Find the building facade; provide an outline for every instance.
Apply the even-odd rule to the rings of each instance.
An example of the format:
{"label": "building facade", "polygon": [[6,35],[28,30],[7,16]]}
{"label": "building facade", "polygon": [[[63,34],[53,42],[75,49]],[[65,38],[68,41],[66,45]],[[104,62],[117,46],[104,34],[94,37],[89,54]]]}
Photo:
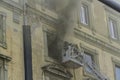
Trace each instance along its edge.
{"label": "building facade", "polygon": [[[119,80],[120,78],[120,12],[113,7],[108,6],[108,4],[105,4],[99,0],[0,0],[0,80]],[[120,2],[119,0],[114,1],[119,4]]]}

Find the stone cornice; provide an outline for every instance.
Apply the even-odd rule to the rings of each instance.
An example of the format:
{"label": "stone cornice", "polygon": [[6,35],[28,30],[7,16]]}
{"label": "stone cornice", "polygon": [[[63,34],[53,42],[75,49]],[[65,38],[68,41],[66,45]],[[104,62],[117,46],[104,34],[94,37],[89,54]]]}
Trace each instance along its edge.
{"label": "stone cornice", "polygon": [[69,72],[69,71],[64,68],[66,67],[64,67],[59,64],[49,64],[43,67],[42,68],[43,71],[45,71],[49,72],[53,74],[55,74],[61,77],[63,77],[69,79],[74,76]]}
{"label": "stone cornice", "polygon": [[106,12],[108,12],[108,13],[113,15],[117,17],[120,17],[119,11],[118,13],[116,10],[115,10],[106,5],[103,6]]}
{"label": "stone cornice", "polygon": [[29,5],[27,5],[28,16],[30,14],[34,14],[38,16],[39,18],[40,16],[40,20],[47,23],[48,24],[53,25],[57,25],[58,23],[58,16],[57,18],[49,15],[50,14],[46,14],[41,11],[34,8]]}
{"label": "stone cornice", "polygon": [[77,34],[81,39],[82,40],[91,44],[95,46],[103,49],[104,50],[113,52],[118,53],[120,53],[120,49],[114,46],[109,44],[104,41],[97,38],[82,31],[75,28],[74,32],[76,36]]}
{"label": "stone cornice", "polygon": [[24,10],[22,9],[22,5],[20,5],[20,4],[15,2],[11,0],[0,0],[0,5],[5,5],[5,7],[7,7],[11,9],[15,9],[20,11]]}

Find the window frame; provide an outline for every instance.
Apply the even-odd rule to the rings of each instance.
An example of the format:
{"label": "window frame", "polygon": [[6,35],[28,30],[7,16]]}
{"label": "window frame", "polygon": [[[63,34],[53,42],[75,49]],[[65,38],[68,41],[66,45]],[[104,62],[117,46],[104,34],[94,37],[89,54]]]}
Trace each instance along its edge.
{"label": "window frame", "polygon": [[2,70],[1,71],[3,72],[0,73],[1,75],[0,76],[3,76],[1,77],[0,78],[2,80],[8,80],[8,61],[12,60],[11,59],[11,58],[7,60],[8,59],[0,58],[1,63],[2,65],[1,66]]}
{"label": "window frame", "polygon": [[116,72],[116,68],[119,68],[120,70],[120,65],[115,65],[115,79],[118,80],[116,79],[117,75]]}
{"label": "window frame", "polygon": [[[84,52],[85,57],[86,55],[92,58],[91,59],[92,63],[91,61],[90,64],[95,63],[96,63],[95,60],[95,56],[92,54],[85,51]],[[85,73],[86,72],[91,75],[91,72],[90,72],[86,70],[88,67],[87,66],[83,67],[85,68]],[[88,60],[87,59],[87,61],[88,61]]]}
{"label": "window frame", "polygon": [[90,24],[89,15],[89,10],[88,5],[87,5],[83,3],[82,2],[80,9],[81,7],[80,12],[80,21],[83,25],[88,26]]}
{"label": "window frame", "polygon": [[117,58],[112,57],[113,68],[114,80],[116,80],[116,71],[115,73],[116,69],[115,71],[117,65],[118,66],[120,67],[120,60],[116,59]]}
{"label": "window frame", "polygon": [[48,47],[48,43],[47,39],[48,41],[47,36],[49,34],[55,34],[55,31],[51,30],[50,30],[45,27],[49,26],[45,24],[41,25],[43,26],[43,31],[44,43],[44,51],[45,55],[44,53],[45,59],[44,60],[46,61],[55,63],[56,61],[56,60],[49,56]]}
{"label": "window frame", "polygon": [[111,38],[109,27],[109,18],[110,18],[116,21],[117,23],[117,29],[119,29],[118,25],[119,26],[120,26],[120,22],[119,17],[120,19],[120,14],[116,11],[109,7],[105,5],[103,6],[105,11],[106,17],[106,24],[107,28],[108,32],[107,30],[108,34],[107,33],[108,37],[108,38],[110,42],[115,41],[116,42],[120,42],[119,39],[120,41],[120,33],[119,35],[120,31],[120,30],[117,30],[118,34],[117,39],[115,39]]}
{"label": "window frame", "polygon": [[2,26],[3,30],[2,32],[4,32],[2,34],[3,38],[1,42],[0,40],[0,46],[4,48],[7,48],[6,39],[6,15],[7,17],[6,13],[2,12],[0,12],[0,15],[3,16],[3,28]]}
{"label": "window frame", "polygon": [[[85,46],[84,47],[80,47],[85,51],[83,52],[88,52],[86,53],[89,54],[93,56],[94,63],[97,65],[98,69],[100,69],[99,64],[99,60],[98,56],[99,56],[96,50]],[[86,76],[87,76],[93,79],[96,79],[96,76],[94,76],[90,73],[85,70],[85,67],[83,67],[83,75]],[[84,54],[85,54],[85,53],[84,53]]]}
{"label": "window frame", "polygon": [[[79,11],[77,15],[78,15],[78,24],[80,24],[79,27],[82,28],[81,26],[85,27],[83,28],[91,29],[93,31],[94,30],[93,21],[93,16],[94,18],[93,13],[93,7],[92,2],[94,1],[90,0],[81,0],[80,2],[80,6],[78,6],[78,11]],[[83,24],[81,21],[81,6],[84,5],[88,6],[88,25]]]}
{"label": "window frame", "polygon": [[[118,21],[114,18],[109,16],[108,19],[108,27],[110,38],[114,40],[118,40],[119,39],[118,30]],[[110,27],[111,29],[110,23],[110,19],[113,23],[113,33],[115,34],[112,34]],[[115,26],[114,27],[114,25],[115,25]],[[117,30],[117,31],[116,32],[116,30]],[[113,35],[114,35],[114,36],[113,37]]]}
{"label": "window frame", "polygon": [[20,22],[20,16],[19,12],[15,11],[13,11],[13,22],[17,23],[18,25]]}

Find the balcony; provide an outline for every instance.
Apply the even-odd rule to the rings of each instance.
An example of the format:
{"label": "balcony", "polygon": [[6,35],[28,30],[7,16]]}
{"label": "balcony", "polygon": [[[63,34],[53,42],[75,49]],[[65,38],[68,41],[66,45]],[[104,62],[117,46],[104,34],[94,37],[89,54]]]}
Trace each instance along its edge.
{"label": "balcony", "polygon": [[78,49],[77,45],[72,44],[67,42],[65,42],[64,45],[63,53],[62,58],[62,63],[64,63],[67,67],[72,68],[77,68],[83,66],[83,56],[82,52]]}

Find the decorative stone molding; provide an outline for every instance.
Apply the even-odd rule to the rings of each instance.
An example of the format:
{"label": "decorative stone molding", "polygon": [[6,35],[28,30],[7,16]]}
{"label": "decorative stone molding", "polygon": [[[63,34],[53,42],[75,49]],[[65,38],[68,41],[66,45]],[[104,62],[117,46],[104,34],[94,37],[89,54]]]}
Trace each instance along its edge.
{"label": "decorative stone molding", "polygon": [[0,53],[0,58],[3,59],[5,59],[7,61],[11,61],[13,59],[11,57],[1,54]]}
{"label": "decorative stone molding", "polygon": [[63,66],[56,64],[51,64],[47,65],[43,67],[42,68],[43,71],[47,71],[59,76],[64,77],[70,79],[72,76],[72,74],[66,70]]}
{"label": "decorative stone molding", "polygon": [[120,53],[120,49],[112,45],[107,43],[104,41],[97,38],[82,31],[75,28],[74,32],[76,36],[77,35],[82,39],[80,40],[84,40],[84,41],[94,45],[97,47],[99,47],[105,50],[114,52],[119,53]]}
{"label": "decorative stone molding", "polygon": [[7,48],[6,39],[6,15],[7,17],[6,13],[2,12],[0,12],[0,15],[2,20],[0,21],[2,21],[1,30],[1,34],[2,38],[0,38],[0,46],[4,48]]}
{"label": "decorative stone molding", "polygon": [[[27,16],[32,15],[38,16],[36,17],[38,18],[42,21],[40,22],[43,22],[50,25],[56,25],[58,22],[58,18],[54,17],[44,13],[41,11],[34,8],[29,5],[27,5]],[[32,18],[31,17],[31,19],[32,19]]]}
{"label": "decorative stone molding", "polygon": [[120,60],[117,59],[113,57],[111,59],[113,63],[113,65],[119,65],[120,67]]}
{"label": "decorative stone molding", "polygon": [[7,5],[4,7],[8,6],[6,7],[13,9],[20,10],[20,11],[24,9],[22,9],[22,5],[20,5],[20,4],[15,2],[11,0],[1,0],[0,3],[3,5]]}
{"label": "decorative stone molding", "polygon": [[17,23],[18,25],[20,22],[20,15],[17,11],[13,11],[13,22]]}

